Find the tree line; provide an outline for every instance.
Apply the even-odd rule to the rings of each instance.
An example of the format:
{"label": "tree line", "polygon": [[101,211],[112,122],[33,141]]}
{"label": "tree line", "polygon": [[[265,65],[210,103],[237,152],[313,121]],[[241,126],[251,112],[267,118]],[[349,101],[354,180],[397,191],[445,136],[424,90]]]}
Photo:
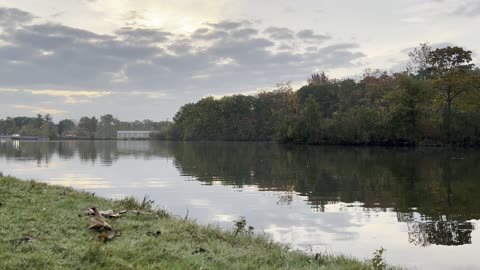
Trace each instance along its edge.
{"label": "tree line", "polygon": [[253,96],[239,95],[227,96],[222,98],[206,97],[197,102],[184,105],[175,115],[173,124],[167,125],[155,136],[160,139],[196,140],[257,141],[274,141],[284,143],[323,144],[366,144],[399,145],[437,144],[480,145],[480,71],[472,62],[472,52],[459,47],[447,47],[434,49],[426,43],[409,53],[410,61],[404,71],[391,74],[377,70],[365,72],[361,79],[334,79],[327,77],[324,72],[312,74],[306,84],[295,92],[289,83],[279,84],[275,90]]}
{"label": "tree line", "polygon": [[137,120],[132,122],[125,121],[121,121],[110,114],[102,115],[99,120],[94,116],[90,117],[86,116],[82,117],[78,122],[71,119],[64,119],[55,124],[50,114],[43,115],[38,113],[36,117],[8,117],[5,119],[0,119],[0,134],[9,135],[18,134],[24,136],[35,136],[53,139],[61,137],[98,138],[116,138],[118,130],[145,130],[158,131],[165,127],[168,122],[161,121],[157,122],[148,119],[141,121]]}

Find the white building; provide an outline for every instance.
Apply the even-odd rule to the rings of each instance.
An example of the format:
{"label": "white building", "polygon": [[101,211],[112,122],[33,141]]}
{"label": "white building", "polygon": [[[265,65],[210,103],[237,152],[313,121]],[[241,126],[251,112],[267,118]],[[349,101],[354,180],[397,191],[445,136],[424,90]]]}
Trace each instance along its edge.
{"label": "white building", "polygon": [[150,134],[154,131],[117,131],[117,139],[129,139],[136,138],[134,139],[141,138],[146,139],[150,137]]}

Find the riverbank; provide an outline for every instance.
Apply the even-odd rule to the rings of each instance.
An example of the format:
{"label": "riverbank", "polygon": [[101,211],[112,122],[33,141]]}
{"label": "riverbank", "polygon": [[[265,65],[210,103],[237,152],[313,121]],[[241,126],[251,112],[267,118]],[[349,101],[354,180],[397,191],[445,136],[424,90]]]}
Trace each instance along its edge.
{"label": "riverbank", "polygon": [[206,143],[204,142],[215,143],[227,142],[238,143],[266,143],[292,146],[290,145],[311,146],[334,146],[357,147],[375,147],[398,148],[416,148],[420,149],[425,148],[450,149],[454,148],[463,149],[480,149],[480,141],[476,142],[466,141],[459,142],[447,143],[440,141],[425,140],[421,141],[390,141],[366,142],[344,141],[330,141],[326,140],[313,143],[289,141],[285,141],[279,142],[280,141],[244,140],[240,141],[230,140],[188,140],[166,139],[160,139],[155,137],[149,138],[131,138],[127,139],[111,138],[100,138],[78,137],[74,138],[68,137],[61,137],[50,140],[53,141],[128,141],[145,141],[156,142],[160,141],[165,142],[199,142]]}
{"label": "riverbank", "polygon": [[[173,216],[161,210],[153,210],[151,201],[136,202],[133,198],[116,201],[96,197],[89,193],[76,191],[67,187],[53,186],[32,181],[24,181],[11,177],[0,177],[0,244],[0,269],[172,269],[371,269],[370,261],[363,262],[342,256],[317,255],[313,256],[300,252],[291,250],[264,237],[252,235],[239,224],[239,230],[226,231],[213,226],[201,226],[190,220]],[[85,214],[85,209],[94,206],[101,210],[129,211],[116,219],[104,219],[120,234],[110,240],[106,234],[89,229],[91,217]]]}

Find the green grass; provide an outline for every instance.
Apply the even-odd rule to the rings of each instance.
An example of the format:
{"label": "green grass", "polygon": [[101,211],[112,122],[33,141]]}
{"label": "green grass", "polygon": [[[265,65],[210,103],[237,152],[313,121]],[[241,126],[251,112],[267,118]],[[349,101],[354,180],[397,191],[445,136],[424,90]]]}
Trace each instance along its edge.
{"label": "green grass", "polygon": [[[371,269],[368,263],[341,256],[311,256],[298,251],[292,251],[288,247],[273,242],[265,237],[246,234],[237,234],[233,231],[226,231],[214,226],[199,225],[192,221],[173,217],[162,211],[152,209],[149,202],[137,202],[132,199],[116,201],[95,197],[88,193],[76,191],[66,187],[52,186],[32,181],[23,181],[10,177],[0,177],[0,269],[234,269]],[[91,217],[84,215],[85,207],[95,206],[101,210],[112,209],[116,212],[122,210],[142,210],[147,212],[140,214],[130,212],[124,216],[107,222],[121,232],[120,236],[106,242],[99,240],[97,232],[88,229]],[[160,231],[161,235],[157,236],[156,231]]]}

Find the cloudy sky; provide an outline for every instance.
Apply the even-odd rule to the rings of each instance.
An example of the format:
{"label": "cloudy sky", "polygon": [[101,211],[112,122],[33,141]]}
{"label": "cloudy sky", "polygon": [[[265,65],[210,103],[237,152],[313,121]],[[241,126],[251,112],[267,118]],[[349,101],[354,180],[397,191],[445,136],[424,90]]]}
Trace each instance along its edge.
{"label": "cloudy sky", "polygon": [[311,72],[324,71],[330,76],[339,78],[361,74],[364,69],[369,68],[397,71],[405,66],[408,51],[419,44],[427,41],[434,45],[454,44],[480,53],[480,38],[477,33],[480,22],[480,0],[338,0],[334,1],[318,0],[85,0],[0,0],[0,119],[10,115],[33,115],[37,113],[51,113],[57,121],[64,118],[78,119],[84,115],[101,115],[109,113],[123,120],[145,119],[162,120],[172,117],[181,105],[209,95],[220,96],[236,93],[252,94],[258,91],[271,89],[276,83],[291,81],[294,86],[301,86]]}

